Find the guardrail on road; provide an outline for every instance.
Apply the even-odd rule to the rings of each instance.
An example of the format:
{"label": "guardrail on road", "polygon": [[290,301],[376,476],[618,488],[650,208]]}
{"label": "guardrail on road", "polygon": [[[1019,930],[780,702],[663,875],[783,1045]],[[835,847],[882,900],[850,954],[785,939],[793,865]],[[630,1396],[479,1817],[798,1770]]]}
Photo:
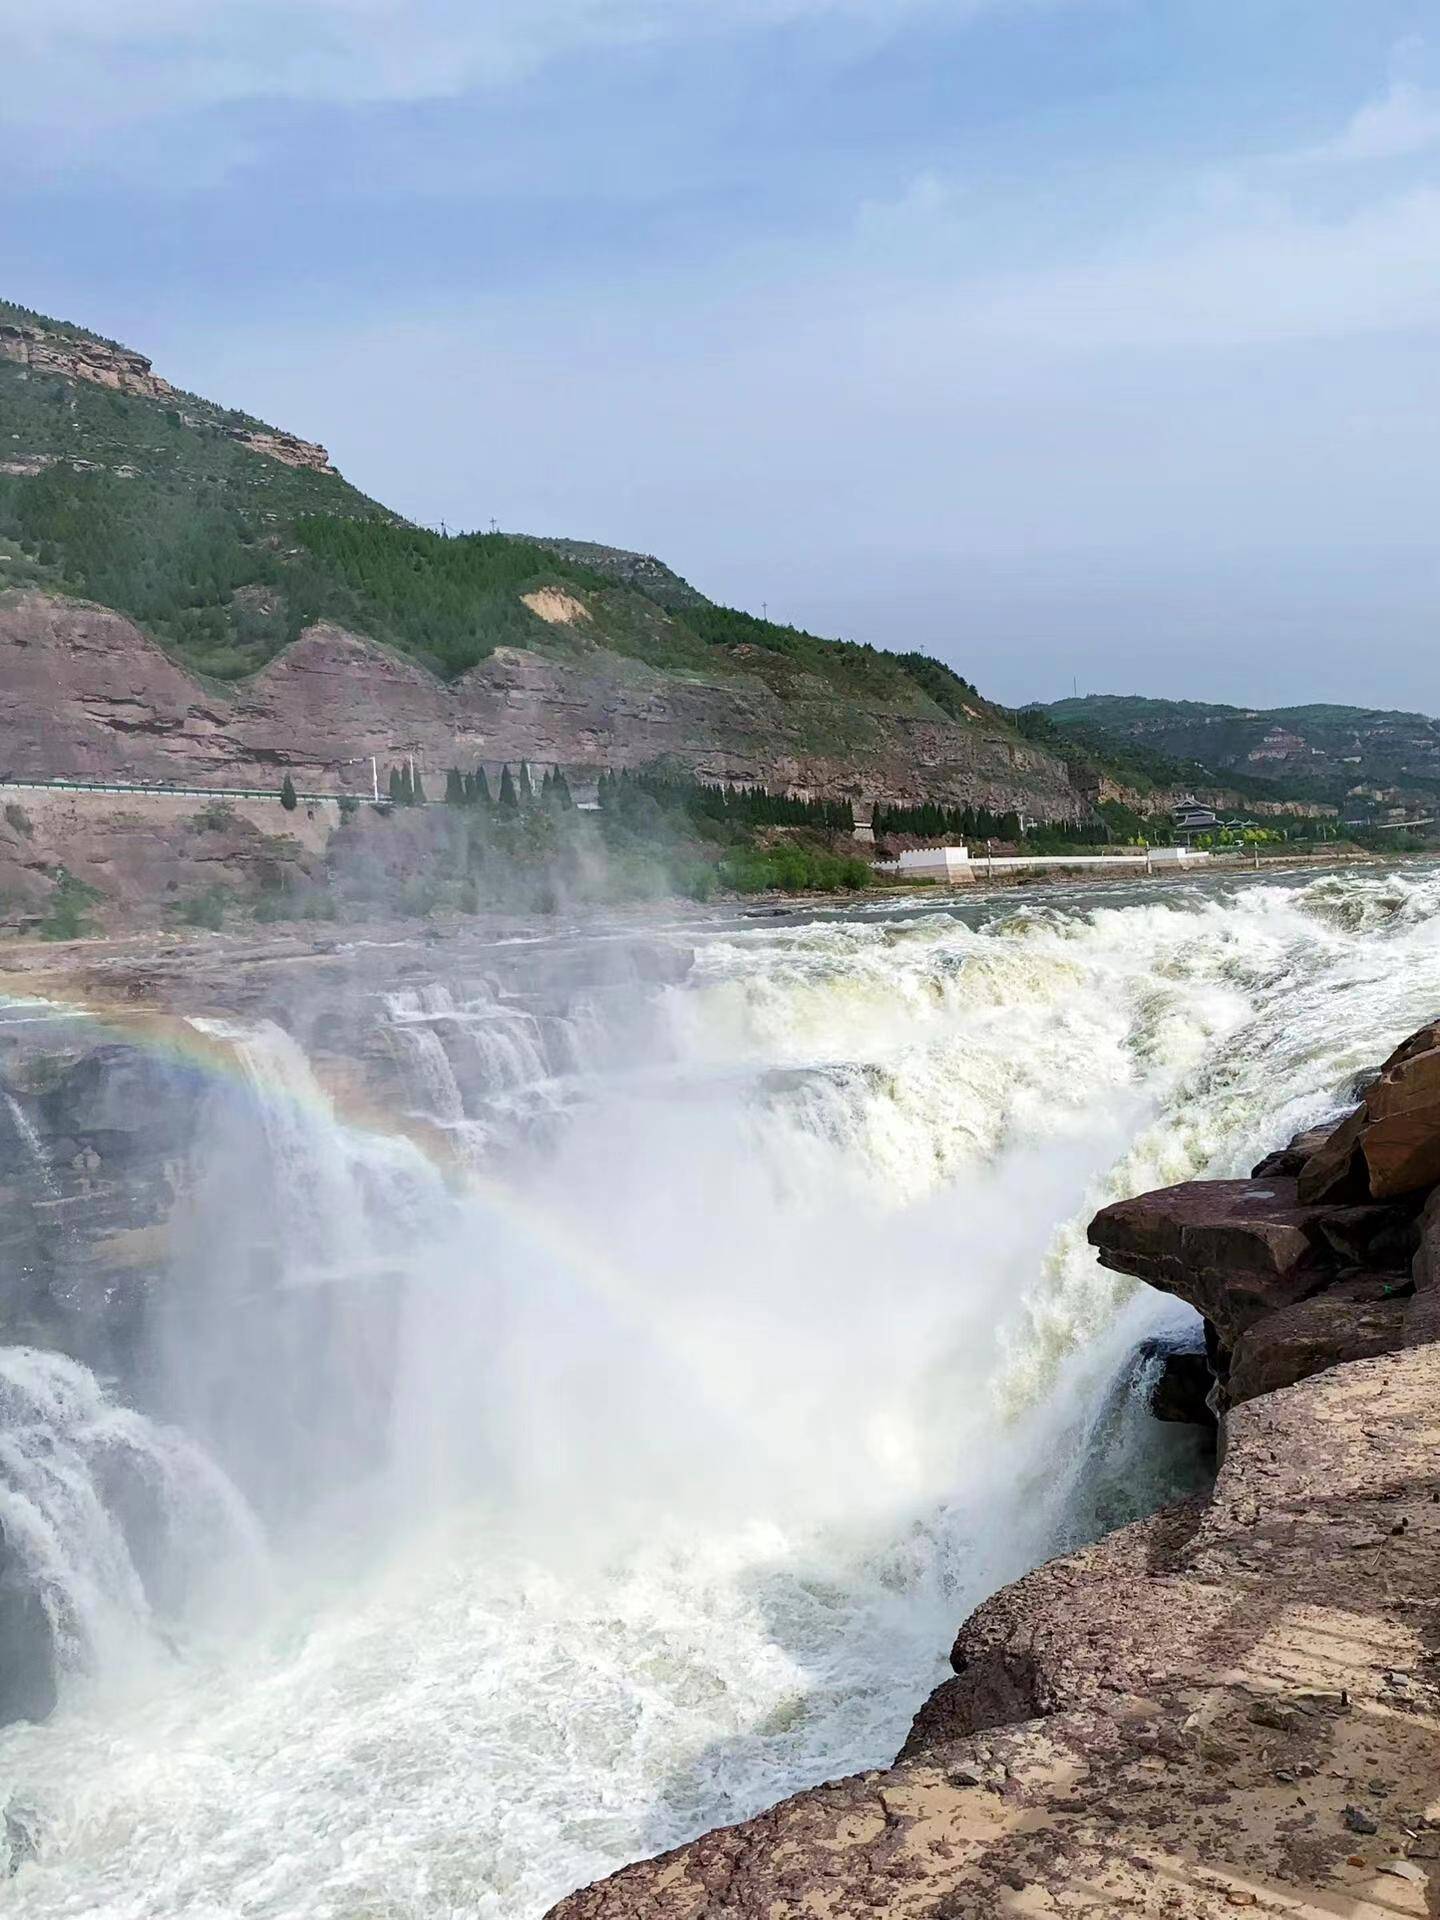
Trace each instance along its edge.
{"label": "guardrail on road", "polygon": [[[281,800],[281,789],[191,787],[158,783],[149,785],[61,780],[18,779],[0,775],[0,790],[53,791],[141,797],[186,797],[227,800],[244,799]],[[313,793],[296,790],[296,800],[306,804],[337,803],[343,798],[368,801],[371,796],[362,794]]]}

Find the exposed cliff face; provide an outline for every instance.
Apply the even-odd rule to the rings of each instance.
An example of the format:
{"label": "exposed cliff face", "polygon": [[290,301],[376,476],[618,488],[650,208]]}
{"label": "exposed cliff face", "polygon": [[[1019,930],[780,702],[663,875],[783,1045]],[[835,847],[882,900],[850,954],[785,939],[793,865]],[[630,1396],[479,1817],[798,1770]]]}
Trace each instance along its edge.
{"label": "exposed cliff face", "polygon": [[34,326],[0,322],[0,356],[26,368],[30,373],[83,381],[115,391],[168,402],[175,397],[175,388],[153,373],[150,360],[138,352],[109,342],[58,333]]}
{"label": "exposed cliff face", "polygon": [[290,814],[276,798],[211,802],[157,792],[126,800],[60,791],[20,791],[0,807],[0,922],[26,932],[45,926],[57,899],[62,873],[95,890],[93,906],[108,927],[136,922],[149,928],[176,911],[187,912],[215,888],[248,902],[279,895],[324,874],[323,856],[339,818],[337,808],[304,806]]}
{"label": "exposed cliff face", "polygon": [[222,692],[201,686],[121,615],[31,592],[0,597],[0,675],[9,696],[0,719],[0,772],[14,778],[73,778],[275,787],[286,769],[302,789],[369,792],[371,755],[385,764],[410,754],[426,769],[524,759],[560,764],[577,777],[668,758],[705,776],[890,800],[925,797],[1064,817],[1077,811],[1079,799],[1059,761],[1000,730],[841,703],[818,681],[805,699],[783,699],[760,679],[719,672],[710,679],[666,673],[598,648],[561,658],[505,647],[450,684],[372,641],[332,626],[318,626],[252,678]]}
{"label": "exposed cliff face", "polygon": [[[186,397],[153,371],[151,361],[144,355],[117,344],[21,324],[0,322],[0,356],[26,369],[31,375],[57,377],[160,403],[177,410],[187,426],[195,423],[185,413]],[[293,467],[334,474],[326,448],[278,430],[232,422],[227,425],[229,436],[253,452]]]}
{"label": "exposed cliff face", "polygon": [[1123,1912],[1195,1920],[1246,1907],[1316,1920],[1440,1913],[1440,1277],[1440,1203],[1431,1192],[1440,1127],[1440,1032],[1428,1027],[1390,1060],[1355,1117],[1273,1156],[1250,1182],[1196,1183],[1106,1209],[1091,1230],[1106,1262],[1188,1299],[1203,1312],[1226,1403],[1223,1461],[1213,1492],[1044,1566],[987,1601],[962,1627],[951,1656],[955,1674],[925,1702],[896,1765],[802,1793],[757,1818],[628,1869],[559,1903],[552,1920],[692,1920],[724,1910],[779,1920],[856,1920],[876,1912],[934,1920]]}

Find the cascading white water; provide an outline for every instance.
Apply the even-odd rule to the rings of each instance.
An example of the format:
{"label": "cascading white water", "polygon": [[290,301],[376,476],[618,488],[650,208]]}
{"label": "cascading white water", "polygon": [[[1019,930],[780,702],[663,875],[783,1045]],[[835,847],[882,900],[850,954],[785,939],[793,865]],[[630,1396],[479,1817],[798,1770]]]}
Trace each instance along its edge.
{"label": "cascading white water", "polygon": [[193,1610],[199,1589],[220,1569],[232,1600],[245,1588],[252,1604],[263,1578],[264,1554],[257,1524],[220,1469],[185,1436],[113,1401],[86,1368],[62,1356],[18,1348],[0,1348],[0,1517],[9,1579],[25,1582],[45,1613],[62,1681],[109,1682],[166,1653],[168,1624],[181,1597]]}
{"label": "cascading white water", "polygon": [[[1105,1198],[1202,1171],[1230,1172],[1339,1103],[1350,1078],[1440,1005],[1440,879],[1419,871],[1282,886],[1206,884],[1127,897],[1051,891],[1026,905],[857,914],[721,934],[701,944],[694,978],[667,993],[667,1044],[626,1074],[594,1075],[565,1128],[488,1180],[448,1189],[408,1144],[360,1136],[336,1122],[299,1051],[277,1033],[233,1034],[265,1123],[263,1152],[239,1126],[216,1147],[217,1191],[197,1213],[190,1316],[169,1326],[170,1373],[189,1371],[194,1425],[268,1508],[301,1470],[294,1435],[328,1437],[317,1492],[345,1471],[346,1410],[365,1406],[364,1506],[387,1550],[336,1562],[331,1508],[306,1529],[288,1512],[283,1602],[228,1659],[175,1669],[124,1711],[69,1697],[51,1724],[0,1737],[0,1781],[23,1802],[34,1851],[10,1885],[17,1913],[156,1920],[200,1913],[260,1920],[532,1916],[571,1884],[817,1779],[889,1756],[972,1602],[1056,1544],[1149,1506],[1188,1473],[1183,1436],[1149,1428],[1115,1379],[1138,1341],[1182,1312],[1098,1270],[1083,1227]],[[267,1259],[257,1260],[255,1212],[274,1219]],[[245,1229],[246,1259],[228,1267],[223,1249]]]}
{"label": "cascading white water", "polygon": [[4,1096],[4,1102],[18,1136],[24,1147],[37,1184],[46,1197],[52,1199],[57,1196],[58,1188],[42,1143],[31,1119],[15,1096],[7,1092]]}

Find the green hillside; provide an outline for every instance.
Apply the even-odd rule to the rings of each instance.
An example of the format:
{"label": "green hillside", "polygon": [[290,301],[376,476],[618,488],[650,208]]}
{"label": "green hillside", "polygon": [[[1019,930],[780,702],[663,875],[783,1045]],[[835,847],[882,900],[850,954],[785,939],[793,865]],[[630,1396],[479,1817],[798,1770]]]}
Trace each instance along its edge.
{"label": "green hillside", "polygon": [[[40,328],[50,344],[103,356],[115,343],[0,301],[0,588],[29,586],[92,599],[131,616],[186,666],[217,679],[235,679],[254,672],[315,620],[331,619],[389,644],[446,677],[459,674],[502,646],[575,654],[598,648],[677,674],[759,677],[778,692],[1010,730],[1011,721],[941,662],[823,638],[711,603],[657,559],[587,542],[490,534],[444,535],[408,524],[335,474],[269,457],[243,438],[274,431],[250,415],[180,392],[122,391],[6,358],[4,328]],[[540,618],[524,600],[545,587],[579,599],[583,616],[567,625]]]}
{"label": "green hillside", "polygon": [[1102,744],[1108,752],[1134,756],[1141,765],[1149,756],[1208,772],[1210,776],[1257,795],[1280,794],[1339,803],[1346,795],[1369,788],[1426,793],[1440,790],[1440,722],[1423,714],[1320,703],[1269,709],[1125,695],[1095,695],[1058,701],[1039,710],[1062,737]]}

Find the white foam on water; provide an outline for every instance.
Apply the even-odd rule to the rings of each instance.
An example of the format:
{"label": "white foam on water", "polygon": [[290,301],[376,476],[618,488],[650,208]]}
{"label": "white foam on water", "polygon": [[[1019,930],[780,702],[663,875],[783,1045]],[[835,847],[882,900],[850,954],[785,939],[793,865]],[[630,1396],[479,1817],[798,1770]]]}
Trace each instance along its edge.
{"label": "white foam on water", "polygon": [[[1187,1474],[1183,1437],[1147,1422],[1116,1374],[1139,1339],[1185,1313],[1097,1268],[1084,1225],[1105,1199],[1204,1171],[1233,1172],[1342,1101],[1348,1079],[1440,1006],[1440,883],[1427,869],[1282,886],[1202,885],[1131,899],[1047,892],[1043,904],[889,919],[878,913],[727,934],[702,943],[694,979],[668,992],[668,1044],[658,1070],[596,1080],[583,1111],[496,1187],[458,1195],[338,1126],[303,1066],[273,1036],[243,1041],[273,1122],[253,1176],[294,1229],[296,1267],[336,1275],[325,1335],[385,1332],[399,1368],[369,1486],[379,1553],[356,1557],[318,1524],[288,1540],[284,1603],[228,1652],[169,1665],[126,1707],[72,1690],[51,1724],[0,1735],[0,1794],[23,1808],[34,1850],[8,1886],[14,1912],[127,1920],[420,1920],[531,1916],[578,1881],[894,1751],[970,1605],[1054,1546],[1152,1504]],[[364,1266],[401,1201],[409,1257],[399,1295],[343,1284],[345,1260]],[[286,1445],[282,1418],[264,1397],[237,1453]],[[353,1397],[354,1373],[315,1368],[314,1399]],[[406,1010],[413,1022],[454,1016],[435,1000]]]}

